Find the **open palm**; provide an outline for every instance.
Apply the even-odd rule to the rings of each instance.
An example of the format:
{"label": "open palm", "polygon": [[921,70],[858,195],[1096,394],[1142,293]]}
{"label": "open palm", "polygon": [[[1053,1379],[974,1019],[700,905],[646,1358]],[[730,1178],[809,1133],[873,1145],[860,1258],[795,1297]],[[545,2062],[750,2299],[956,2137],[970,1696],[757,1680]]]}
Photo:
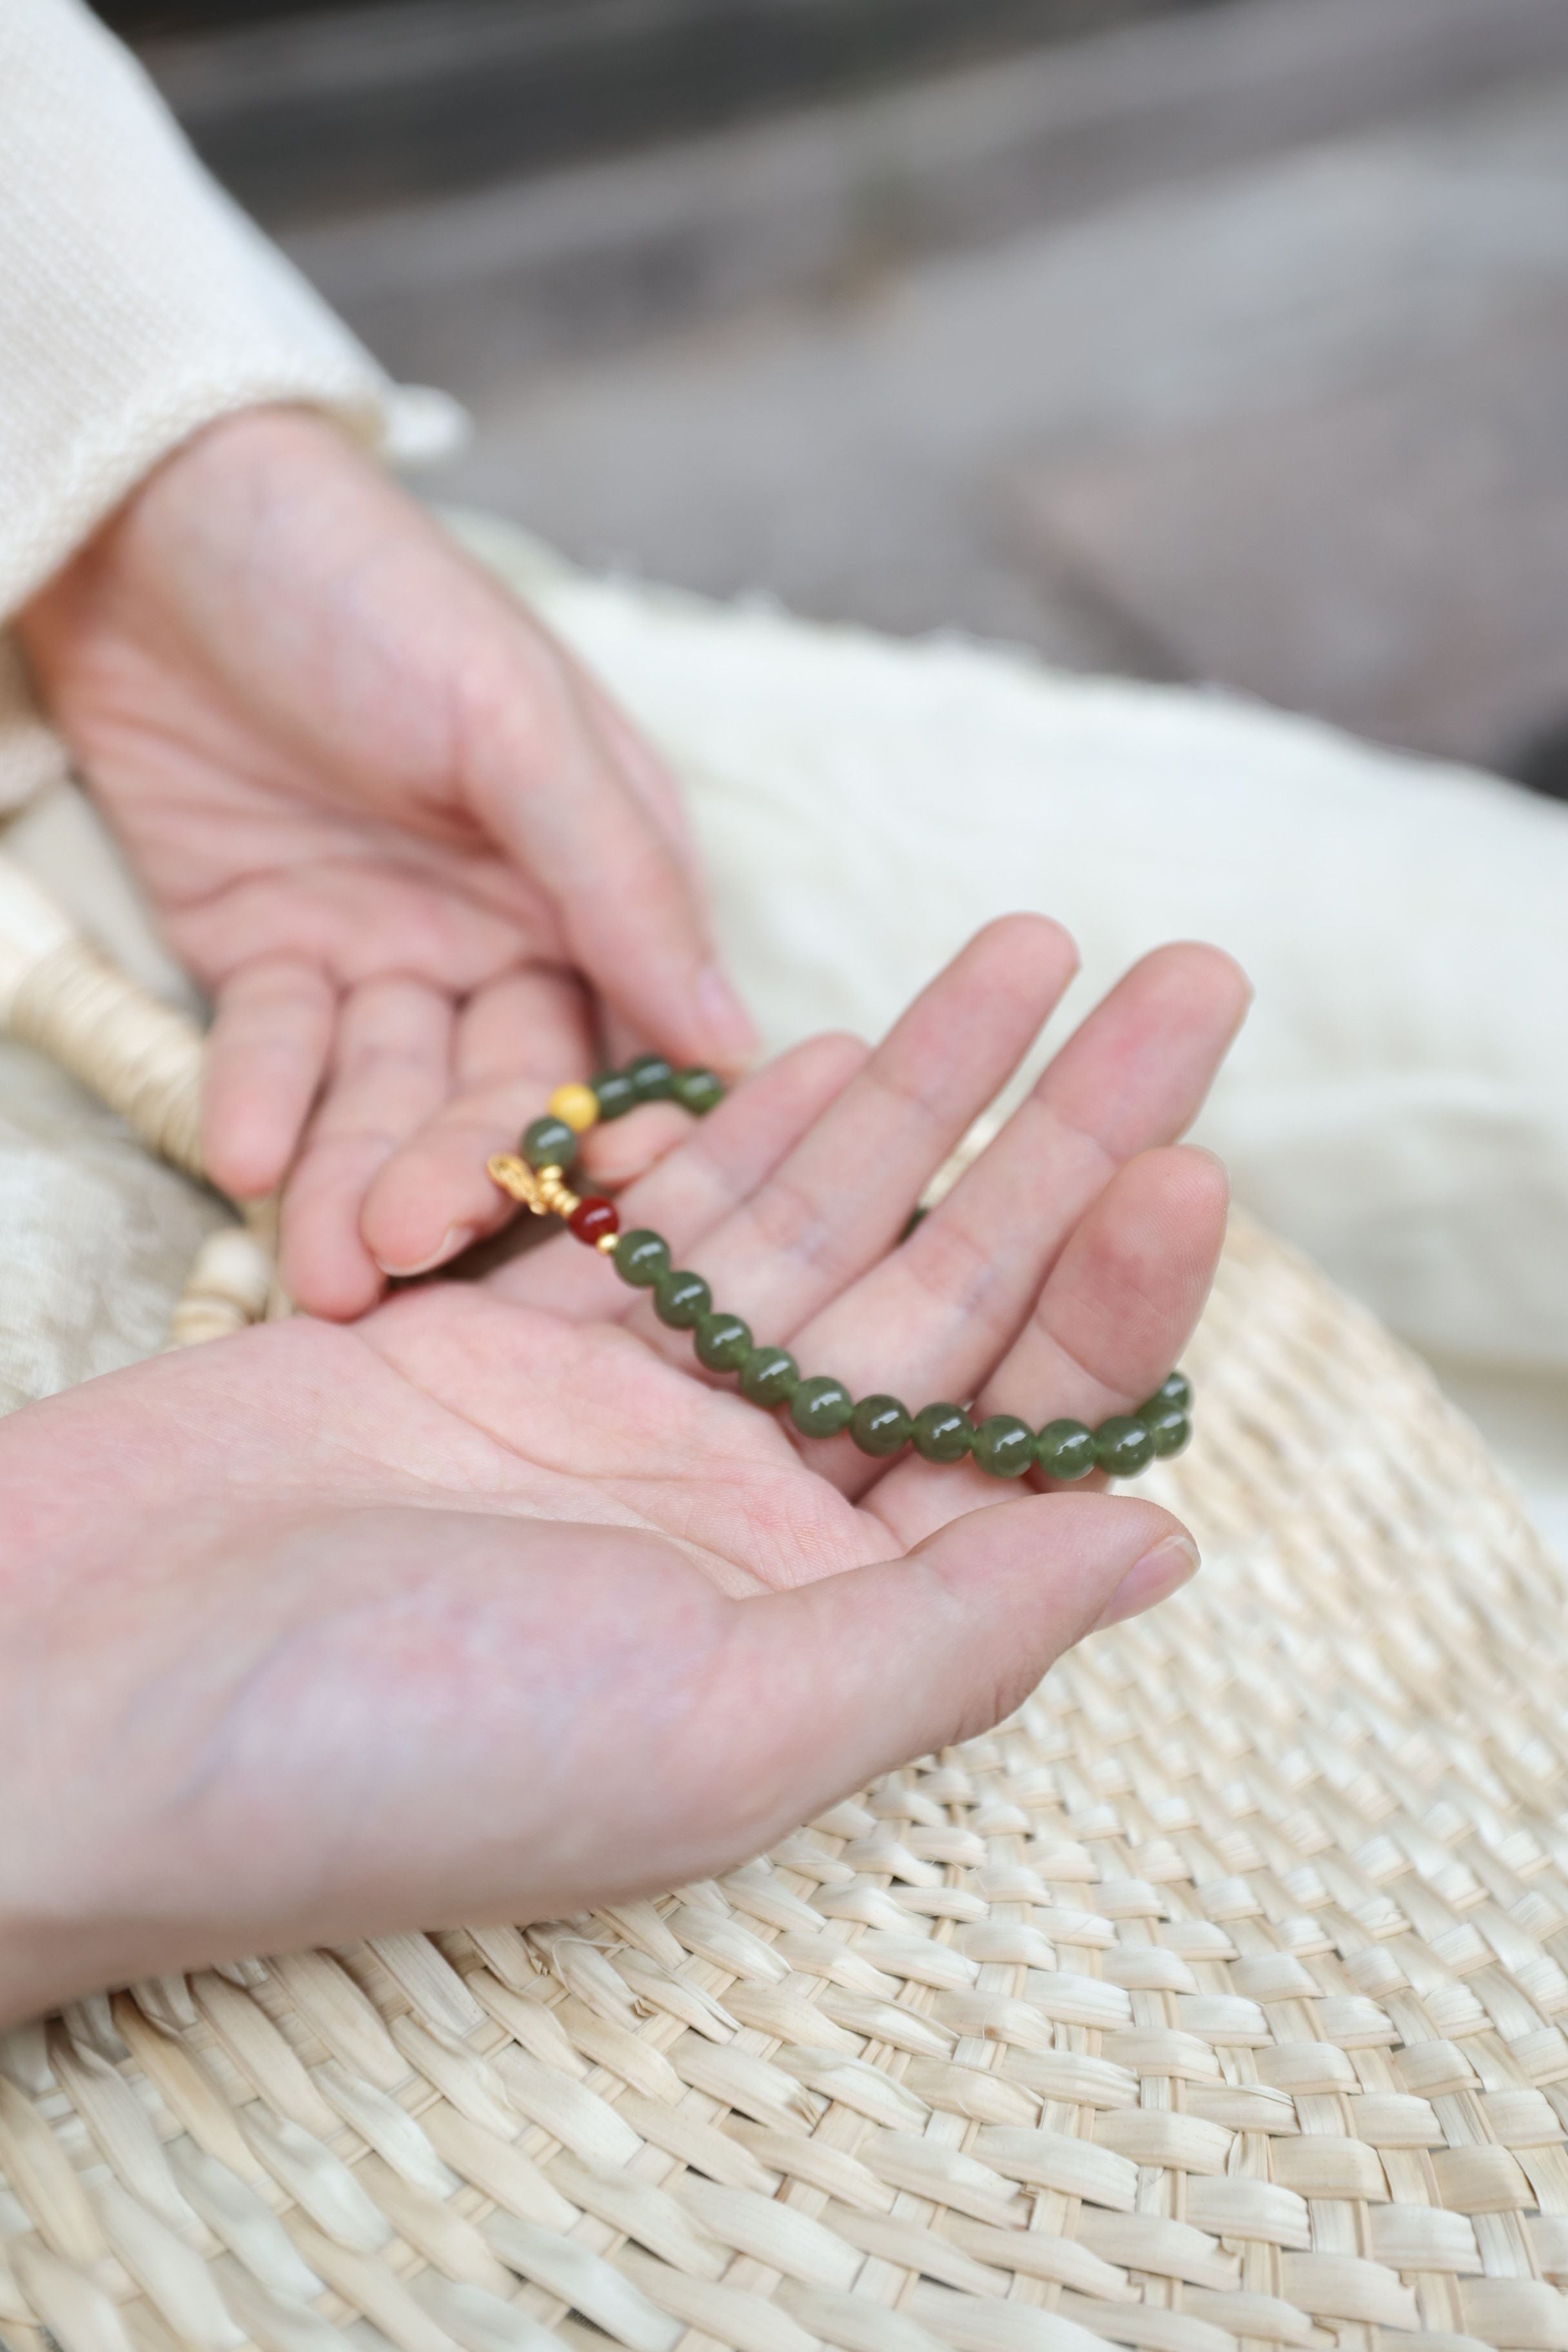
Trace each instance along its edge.
{"label": "open palm", "polygon": [[[19,1794],[0,1840],[0,1925],[10,1889],[12,1972],[0,2010],[121,1976],[256,1948],[469,1916],[539,1917],[691,1877],[746,1853],[875,1770],[990,1722],[1096,1620],[1149,1604],[1191,1568],[1168,1517],[1149,1503],[1002,1488],[971,1466],[867,1461],[845,1437],[812,1444],[693,1370],[689,1349],[597,1256],[560,1235],[479,1283],[411,1290],[349,1329],[301,1319],[89,1385],[0,1427],[0,1494],[37,1576],[0,1585],[0,1780]],[[1138,967],[1088,1021],[942,1205],[897,1247],[911,1202],[1015,1065],[1071,973],[1071,944],[1050,924],[1018,917],[982,933],[871,1055],[847,1038],[815,1040],[741,1088],[627,1194],[627,1213],[658,1227],[754,1329],[856,1389],[974,1399],[976,1410],[1099,1418],[1145,1396],[1172,1364],[1201,1307],[1222,1235],[1224,1178],[1208,1156],[1175,1148],[1240,1013],[1245,991],[1229,962],[1204,949],[1167,949]]]}
{"label": "open palm", "polygon": [[177,452],[23,616],[24,640],[47,703],[129,855],[175,955],[216,997],[204,1128],[210,1172],[234,1198],[259,1198],[284,1179],[283,1273],[289,1294],[315,1313],[348,1317],[374,1303],[387,1269],[411,1273],[456,1253],[491,1205],[473,1178],[543,1088],[590,1067],[599,1008],[679,1058],[732,1064],[752,1039],[713,961],[676,795],[657,758],[569,654],[330,425],[303,415],[261,409],[223,421]]}

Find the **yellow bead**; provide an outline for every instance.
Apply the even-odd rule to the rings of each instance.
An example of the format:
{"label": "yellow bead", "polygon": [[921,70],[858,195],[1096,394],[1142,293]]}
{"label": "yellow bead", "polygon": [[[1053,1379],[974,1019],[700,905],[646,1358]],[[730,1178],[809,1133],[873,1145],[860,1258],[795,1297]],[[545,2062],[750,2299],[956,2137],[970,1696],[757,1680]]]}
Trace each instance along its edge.
{"label": "yellow bead", "polygon": [[548,1111],[577,1133],[586,1132],[599,1118],[599,1107],[592,1087],[580,1082],[569,1082],[557,1087],[549,1098]]}

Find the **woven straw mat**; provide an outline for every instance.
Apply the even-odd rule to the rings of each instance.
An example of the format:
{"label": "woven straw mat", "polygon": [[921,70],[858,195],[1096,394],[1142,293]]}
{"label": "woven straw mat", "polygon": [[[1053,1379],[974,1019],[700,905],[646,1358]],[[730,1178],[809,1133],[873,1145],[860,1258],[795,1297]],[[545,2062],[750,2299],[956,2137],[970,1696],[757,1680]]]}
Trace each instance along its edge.
{"label": "woven straw mat", "polygon": [[1194,1523],[1209,1557],[1194,1587],[1149,1617],[1089,1639],[997,1732],[893,1774],[721,1881],[573,1921],[416,1935],[142,1984],[0,2039],[0,2335],[11,2352],[1095,2352],[1101,2341],[1162,2352],[1231,2352],[1234,2345],[1568,2347],[1568,1851],[1555,1812],[1565,1746],[1561,1583],[1475,1439],[1407,1355],[1299,1260],[1241,1225],[1189,1362],[1201,1388],[1194,1447],[1148,1483]]}

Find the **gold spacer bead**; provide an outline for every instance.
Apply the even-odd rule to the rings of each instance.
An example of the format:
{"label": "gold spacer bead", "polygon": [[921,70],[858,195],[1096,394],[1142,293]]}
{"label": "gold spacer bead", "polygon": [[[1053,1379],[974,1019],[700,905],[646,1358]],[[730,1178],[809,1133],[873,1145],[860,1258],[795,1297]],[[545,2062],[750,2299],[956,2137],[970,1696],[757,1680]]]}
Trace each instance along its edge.
{"label": "gold spacer bead", "polygon": [[597,1123],[600,1114],[598,1102],[592,1087],[583,1082],[568,1082],[557,1087],[551,1096],[547,1107],[550,1114],[560,1119],[576,1133],[584,1133]]}
{"label": "gold spacer bead", "polygon": [[613,1255],[620,1237],[617,1231],[600,1235],[594,1245],[599,1251],[608,1256]]}
{"label": "gold spacer bead", "polygon": [[539,1171],[538,1183],[539,1196],[546,1211],[564,1218],[569,1217],[579,1204],[579,1197],[565,1185],[563,1170],[552,1165]]}

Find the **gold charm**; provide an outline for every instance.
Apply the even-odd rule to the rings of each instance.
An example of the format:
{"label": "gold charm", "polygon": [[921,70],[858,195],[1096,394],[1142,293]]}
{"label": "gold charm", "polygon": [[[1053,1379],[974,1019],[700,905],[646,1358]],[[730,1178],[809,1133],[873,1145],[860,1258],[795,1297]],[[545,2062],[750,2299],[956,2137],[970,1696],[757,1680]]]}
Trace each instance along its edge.
{"label": "gold charm", "polygon": [[487,1162],[487,1172],[494,1182],[512,1198],[537,1214],[548,1213],[540,1192],[539,1181],[533,1170],[520,1156],[510,1153],[500,1153],[491,1156]]}
{"label": "gold charm", "polygon": [[552,1166],[535,1171],[519,1154],[502,1153],[492,1156],[487,1162],[487,1172],[498,1186],[536,1215],[556,1215],[565,1220],[579,1206],[579,1198],[565,1184],[562,1169]]}

